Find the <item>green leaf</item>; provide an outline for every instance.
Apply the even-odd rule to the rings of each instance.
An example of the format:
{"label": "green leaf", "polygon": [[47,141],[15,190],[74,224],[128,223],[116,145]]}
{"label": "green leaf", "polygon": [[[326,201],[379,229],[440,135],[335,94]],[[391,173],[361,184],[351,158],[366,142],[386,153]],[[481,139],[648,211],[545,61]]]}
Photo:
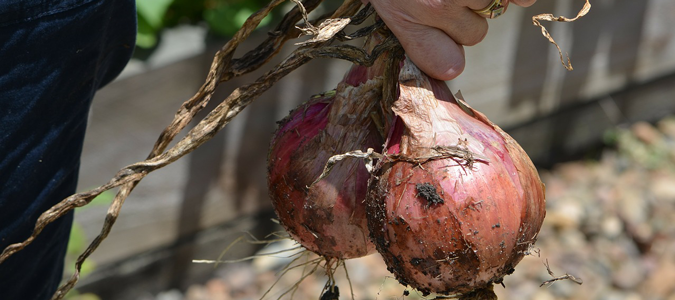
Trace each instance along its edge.
{"label": "green leaf", "polygon": [[151,48],[155,46],[157,42],[157,33],[158,29],[154,28],[148,24],[145,18],[139,15],[138,18],[138,24],[136,42],[136,46],[143,48]]}
{"label": "green leaf", "polygon": [[85,249],[85,245],[86,235],[82,227],[78,222],[74,222],[71,229],[69,240],[67,248],[67,254],[76,256]]}
{"label": "green leaf", "polygon": [[90,260],[85,260],[82,265],[80,271],[80,277],[84,278],[85,277],[86,277],[93,272],[96,268],[96,263],[92,261],[89,259]]}
{"label": "green leaf", "polygon": [[101,298],[95,294],[91,293],[80,294],[76,292],[77,293],[71,294],[70,292],[65,296],[65,300],[101,300]]}
{"label": "green leaf", "polygon": [[100,194],[90,202],[89,206],[107,206],[111,204],[114,199],[115,195],[114,191],[108,190],[106,191],[105,191]]}
{"label": "green leaf", "polygon": [[[248,17],[262,7],[262,4],[251,1],[243,1],[245,2],[233,3],[220,3],[216,6],[205,10],[203,17],[213,32],[219,35],[226,36],[232,36],[236,31],[240,29]],[[267,25],[271,20],[271,16],[269,15],[261,21],[258,27]]]}
{"label": "green leaf", "polygon": [[144,18],[148,25],[155,29],[161,29],[163,21],[164,16],[167,10],[173,1],[174,0],[136,0],[137,13],[140,17]]}
{"label": "green leaf", "polygon": [[[75,272],[75,268],[74,263],[79,255],[85,250],[87,246],[86,241],[86,234],[82,226],[78,223],[74,222],[72,226],[66,253],[66,269],[67,274],[72,274]],[[81,269],[80,276],[84,277],[94,271],[96,267],[95,263],[90,259],[83,262]]]}
{"label": "green leaf", "polygon": [[137,0],[136,3],[137,11],[138,29],[136,41],[136,46],[143,48],[151,48],[155,46],[157,42],[157,35],[163,26],[163,20],[166,13],[173,0]]}

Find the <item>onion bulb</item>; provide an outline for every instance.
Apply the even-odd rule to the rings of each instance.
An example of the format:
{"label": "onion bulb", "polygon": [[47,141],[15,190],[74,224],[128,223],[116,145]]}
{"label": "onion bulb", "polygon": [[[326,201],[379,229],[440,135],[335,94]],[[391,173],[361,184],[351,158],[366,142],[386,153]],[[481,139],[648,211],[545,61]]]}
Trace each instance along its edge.
{"label": "onion bulb", "polygon": [[364,202],[370,175],[360,159],[348,159],[338,162],[326,177],[315,182],[321,176],[328,159],[338,154],[371,148],[380,152],[384,142],[384,135],[373,122],[373,115],[379,107],[382,85],[381,75],[382,69],[380,58],[372,67],[353,66],[335,90],[314,97],[294,110],[281,122],[277,131],[274,135],[268,157],[268,183],[271,198],[280,222],[293,238],[309,250],[328,258],[346,259],[364,256],[375,252],[375,248],[369,239]]}
{"label": "onion bulb", "polygon": [[384,158],[379,161],[370,184],[367,204],[368,224],[372,238],[389,269],[399,281],[424,293],[477,295],[486,293],[492,295],[492,284],[501,282],[504,276],[510,273],[535,241],[545,215],[544,187],[532,162],[522,148],[507,134],[483,115],[452,95],[444,82],[432,79],[423,74],[411,61],[406,59],[399,75],[399,95],[392,105],[395,120],[386,141]]}

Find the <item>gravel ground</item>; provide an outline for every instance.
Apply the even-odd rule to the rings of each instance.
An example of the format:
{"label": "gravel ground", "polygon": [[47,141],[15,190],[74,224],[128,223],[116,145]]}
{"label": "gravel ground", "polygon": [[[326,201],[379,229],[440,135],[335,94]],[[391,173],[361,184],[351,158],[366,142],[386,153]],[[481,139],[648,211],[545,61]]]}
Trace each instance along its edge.
{"label": "gravel ground", "polygon": [[[669,117],[654,125],[638,123],[629,128],[619,129],[607,134],[607,142],[611,145],[598,160],[567,162],[539,173],[547,187],[547,215],[536,246],[538,252],[524,258],[513,274],[505,278],[505,288],[496,285],[495,290],[500,299],[581,299],[628,300],[651,299],[675,300],[675,117]],[[202,284],[193,285],[184,293],[174,290],[155,295],[155,300],[207,300],[258,299],[278,280],[275,287],[264,299],[277,299],[285,291],[294,291],[293,299],[318,299],[328,278],[321,269],[306,278],[296,287],[296,282],[312,269],[312,265],[294,268],[282,275],[282,269],[290,260],[288,254],[254,259],[250,262],[233,263],[221,268],[217,276]],[[341,267],[334,275],[343,299],[351,299],[350,282],[356,299],[423,299],[414,290],[404,297],[405,287],[399,285],[387,270],[378,254],[346,262],[350,281]],[[561,280],[540,286],[543,282],[567,274],[584,281],[580,286],[571,280]],[[279,243],[264,251],[271,252],[294,247],[291,242]],[[548,260],[552,276],[545,265]],[[306,254],[302,259],[314,259]],[[283,299],[290,299],[290,293]]]}

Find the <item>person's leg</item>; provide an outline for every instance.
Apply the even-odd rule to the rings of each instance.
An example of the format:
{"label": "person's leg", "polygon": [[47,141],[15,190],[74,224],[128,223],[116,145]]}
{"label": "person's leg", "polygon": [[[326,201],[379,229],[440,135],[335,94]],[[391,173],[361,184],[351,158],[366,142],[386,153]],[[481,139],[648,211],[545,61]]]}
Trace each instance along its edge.
{"label": "person's leg", "polygon": [[[40,214],[64,198],[75,192],[80,158],[90,103],[96,91],[119,74],[130,58],[135,43],[136,23],[135,2],[131,0],[67,0],[53,1],[24,0],[20,1],[0,1],[0,250],[13,243],[21,242],[29,237]],[[33,243],[0,265],[0,299],[49,299],[58,286],[62,276],[64,257],[72,221],[72,213],[48,226]]]}

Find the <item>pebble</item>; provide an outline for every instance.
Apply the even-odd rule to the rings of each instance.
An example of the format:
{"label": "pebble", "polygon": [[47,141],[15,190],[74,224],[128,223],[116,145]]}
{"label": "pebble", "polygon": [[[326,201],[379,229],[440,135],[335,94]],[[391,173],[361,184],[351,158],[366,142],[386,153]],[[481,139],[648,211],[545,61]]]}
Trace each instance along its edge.
{"label": "pebble", "polygon": [[612,275],[612,280],[614,285],[624,290],[631,290],[635,288],[642,282],[645,277],[644,271],[641,266],[639,261],[634,260],[630,259],[626,259],[616,267]]}
{"label": "pebble", "polygon": [[603,235],[611,239],[616,237],[622,234],[624,229],[623,224],[619,217],[613,215],[609,215],[604,218],[601,224],[601,228]]}
{"label": "pebble", "polygon": [[657,177],[652,179],[650,189],[657,201],[671,204],[675,204],[675,176],[655,176]]}
{"label": "pebble", "polygon": [[636,122],[631,128],[632,132],[635,136],[639,140],[646,144],[651,145],[655,144],[661,141],[663,135],[659,131],[650,124],[646,122]]}
{"label": "pebble", "polygon": [[183,299],[183,295],[180,291],[176,289],[173,289],[159,294],[156,299],[159,300],[181,300]]}
{"label": "pebble", "polygon": [[675,117],[669,117],[671,118],[666,118],[658,122],[657,121],[657,126],[660,131],[665,135],[671,139],[675,140]]}
{"label": "pebble", "polygon": [[[253,266],[257,272],[276,271],[280,270],[293,260],[292,254],[299,251],[296,250],[285,252],[284,251],[295,248],[299,245],[294,241],[290,239],[286,239],[273,243],[263,248],[254,255],[258,256],[253,261]],[[271,255],[266,255],[264,254],[276,253]],[[278,253],[283,252],[283,255]]]}
{"label": "pebble", "polygon": [[654,298],[664,299],[670,295],[675,297],[675,285],[672,284],[675,279],[675,259],[672,257],[667,257],[659,261],[659,267],[647,277],[643,289],[646,294]]}

